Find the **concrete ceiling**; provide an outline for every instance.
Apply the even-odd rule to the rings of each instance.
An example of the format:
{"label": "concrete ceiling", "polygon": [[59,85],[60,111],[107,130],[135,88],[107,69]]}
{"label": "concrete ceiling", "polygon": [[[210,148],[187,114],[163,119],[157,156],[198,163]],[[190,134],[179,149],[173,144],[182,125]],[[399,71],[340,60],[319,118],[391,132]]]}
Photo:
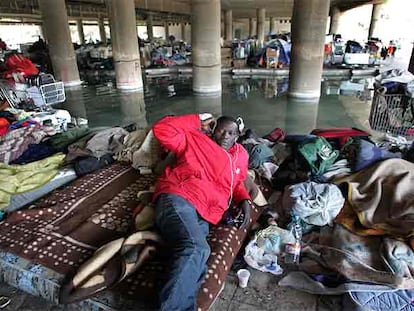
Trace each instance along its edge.
{"label": "concrete ceiling", "polygon": [[[233,9],[233,16],[235,19],[244,18],[256,18],[256,8],[266,8],[266,17],[273,17],[288,18],[292,15],[293,0],[221,0],[222,10]],[[148,12],[156,12],[155,20],[164,20],[177,21],[181,19],[188,20],[191,12],[191,0],[135,0],[138,15],[143,19]],[[109,0],[66,0],[68,12],[68,16],[76,18],[96,18],[106,15],[106,4]],[[31,15],[39,17],[38,0],[0,0],[0,17],[18,15],[30,17]],[[336,6],[342,11],[348,10],[355,7],[367,4],[384,2],[387,0],[331,0],[331,7]]]}

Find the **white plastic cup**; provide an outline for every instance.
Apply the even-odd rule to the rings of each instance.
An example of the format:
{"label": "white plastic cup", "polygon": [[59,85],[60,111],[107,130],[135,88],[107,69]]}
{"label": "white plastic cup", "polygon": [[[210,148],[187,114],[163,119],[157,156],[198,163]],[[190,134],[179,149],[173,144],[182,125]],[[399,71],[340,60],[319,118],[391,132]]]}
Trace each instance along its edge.
{"label": "white plastic cup", "polygon": [[248,287],[247,286],[248,281],[250,276],[250,272],[246,269],[242,269],[238,270],[237,274],[239,285],[239,287],[244,288]]}

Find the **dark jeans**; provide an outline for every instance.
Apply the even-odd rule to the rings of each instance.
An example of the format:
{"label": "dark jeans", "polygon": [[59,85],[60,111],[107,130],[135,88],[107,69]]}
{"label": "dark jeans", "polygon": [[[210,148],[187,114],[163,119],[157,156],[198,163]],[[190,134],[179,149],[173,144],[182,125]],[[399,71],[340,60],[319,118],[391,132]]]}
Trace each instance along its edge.
{"label": "dark jeans", "polygon": [[199,216],[193,205],[180,196],[172,194],[160,194],[156,201],[156,224],[163,239],[172,251],[172,263],[169,272],[169,276],[167,281],[160,294],[161,310],[171,311],[180,310],[196,310],[196,300],[197,294],[200,284],[204,277],[206,270],[206,263],[210,253],[210,248],[206,240],[209,229],[208,223]]}

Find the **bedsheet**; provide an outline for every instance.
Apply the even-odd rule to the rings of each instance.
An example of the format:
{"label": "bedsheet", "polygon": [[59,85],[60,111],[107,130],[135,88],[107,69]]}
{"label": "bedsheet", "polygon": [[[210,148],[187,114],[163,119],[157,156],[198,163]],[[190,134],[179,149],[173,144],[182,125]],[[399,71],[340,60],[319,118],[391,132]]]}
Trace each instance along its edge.
{"label": "bedsheet", "polygon": [[43,186],[37,189],[23,193],[17,194],[11,196],[10,204],[3,210],[8,213],[9,213],[23,208],[29,204],[37,200],[56,189],[65,185],[77,178],[74,168],[62,168],[58,173],[53,179]]}

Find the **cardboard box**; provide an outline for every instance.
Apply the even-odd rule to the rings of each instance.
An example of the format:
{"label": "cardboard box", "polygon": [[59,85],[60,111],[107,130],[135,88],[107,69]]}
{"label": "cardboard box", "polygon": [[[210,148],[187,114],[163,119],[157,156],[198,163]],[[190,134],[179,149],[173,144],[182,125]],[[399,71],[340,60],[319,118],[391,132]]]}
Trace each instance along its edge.
{"label": "cardboard box", "polygon": [[269,69],[273,68],[277,68],[279,55],[279,51],[278,49],[268,48],[266,50],[266,68]]}
{"label": "cardboard box", "polygon": [[246,68],[247,64],[247,59],[243,58],[244,59],[233,59],[233,66],[235,69],[239,69]]}

